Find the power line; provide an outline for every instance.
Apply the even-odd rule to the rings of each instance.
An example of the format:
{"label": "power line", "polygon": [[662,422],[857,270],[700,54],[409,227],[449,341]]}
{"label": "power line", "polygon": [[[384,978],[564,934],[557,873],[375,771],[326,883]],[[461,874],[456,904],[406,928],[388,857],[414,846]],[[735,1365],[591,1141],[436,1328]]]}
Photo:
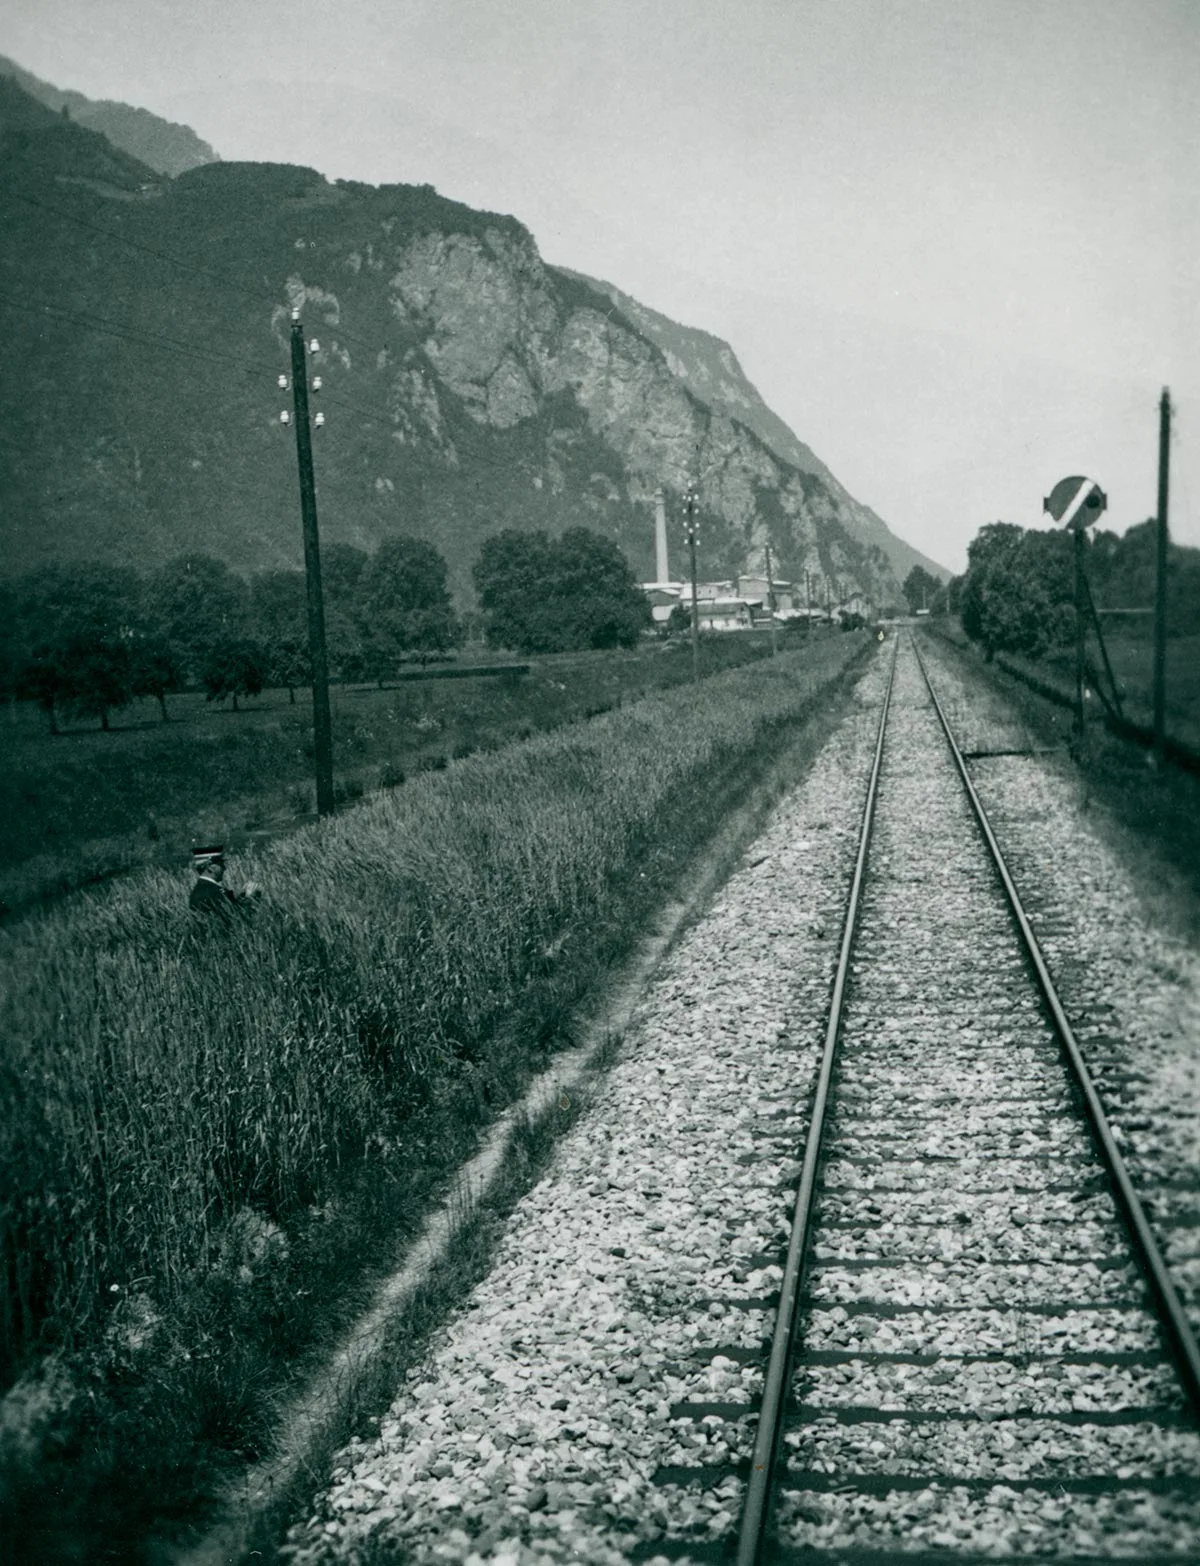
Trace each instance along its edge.
{"label": "power line", "polygon": [[[277,380],[279,364],[251,363],[214,350],[201,348],[164,334],[141,331],[130,325],[44,303],[0,294],[0,305],[26,314],[33,309],[70,325],[161,353],[165,351],[180,359],[231,368],[255,380]],[[396,429],[395,419],[368,409],[335,394],[329,394],[322,388],[321,399],[326,405],[339,407],[361,419],[392,431]],[[486,464],[499,472],[505,464],[485,459]]]}
{"label": "power line", "polygon": [[[1009,464],[1021,456],[1031,453],[1034,447],[1048,440],[1066,442],[1097,427],[1099,420],[1094,416],[1066,428],[1052,430],[1043,435],[1039,433],[1032,434],[998,450],[995,454],[984,459],[965,457],[961,459],[925,469],[914,475],[916,479],[927,483],[936,480],[970,477],[979,473],[990,473]],[[1144,393],[1132,396],[1117,410],[1115,417],[1123,419],[1147,408],[1150,404]]]}
{"label": "power line", "polygon": [[[11,196],[39,210],[105,238],[116,244],[166,262],[191,275],[208,280],[262,304],[262,294],[231,277],[199,267],[167,252],[120,234],[73,214],[65,212],[18,191],[9,191]],[[357,345],[369,352],[379,352],[379,344],[373,345],[339,325],[335,328],[347,341]]]}
{"label": "power line", "polygon": [[[178,358],[232,368],[249,377],[275,381],[281,367],[241,360],[215,350],[206,349],[157,333],[150,333],[100,317],[69,310],[43,302],[0,295],[0,305],[25,313],[35,310],[74,326],[159,352],[165,350]],[[394,430],[395,420],[370,410],[335,394],[327,394],[322,387],[322,401],[328,405],[340,407],[366,421]],[[503,464],[493,463],[498,469]]]}
{"label": "power line", "polygon": [[101,317],[87,315],[43,302],[0,295],[0,304],[24,313],[34,310],[75,326],[118,338],[140,346],[162,349],[192,360],[230,366],[249,376],[276,376],[279,368],[247,363],[225,354],[160,334],[141,331],[124,323],[116,323]]}

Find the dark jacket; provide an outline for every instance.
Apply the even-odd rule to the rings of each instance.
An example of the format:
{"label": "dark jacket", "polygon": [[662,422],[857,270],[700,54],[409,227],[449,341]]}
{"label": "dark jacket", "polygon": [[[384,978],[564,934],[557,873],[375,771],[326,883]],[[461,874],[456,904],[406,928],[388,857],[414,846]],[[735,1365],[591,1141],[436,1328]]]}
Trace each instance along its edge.
{"label": "dark jacket", "polygon": [[189,898],[189,907],[194,911],[217,914],[226,917],[232,914],[238,902],[236,895],[222,885],[206,877],[201,876],[196,880]]}

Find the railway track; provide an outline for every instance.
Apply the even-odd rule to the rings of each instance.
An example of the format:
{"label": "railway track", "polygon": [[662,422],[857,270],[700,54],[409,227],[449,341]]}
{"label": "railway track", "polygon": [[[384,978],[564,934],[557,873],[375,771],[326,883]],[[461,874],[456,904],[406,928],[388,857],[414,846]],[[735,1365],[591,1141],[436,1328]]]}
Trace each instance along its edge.
{"label": "railway track", "polygon": [[[990,856],[987,825],[914,648],[898,646],[892,687],[885,702],[745,1497],[737,1554],[739,1566],[770,1560],[1006,1559],[1193,1559],[1200,1555],[1200,1357],[1112,1138],[1012,885]],[[745,1410],[709,1406],[712,1418],[738,1418]]]}
{"label": "railway track", "polygon": [[[489,1273],[408,1376],[379,1427],[339,1453],[330,1485],[282,1549],[295,1566],[578,1561],[592,1565],[799,1561],[819,1566],[1026,1561],[1165,1563],[1200,1561],[1200,1447],[1186,1322],[1166,1326],[1096,1133],[994,867],[912,646],[903,642],[866,670],[847,718],[715,900],[652,981],[602,1091],[513,1216]],[[858,909],[839,932],[852,875]],[[870,775],[869,831],[855,840]]]}

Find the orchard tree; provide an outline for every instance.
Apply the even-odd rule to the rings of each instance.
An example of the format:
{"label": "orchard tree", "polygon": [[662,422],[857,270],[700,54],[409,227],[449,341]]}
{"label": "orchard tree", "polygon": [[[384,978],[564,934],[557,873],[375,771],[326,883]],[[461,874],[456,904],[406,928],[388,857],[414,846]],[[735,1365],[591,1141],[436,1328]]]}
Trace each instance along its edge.
{"label": "orchard tree", "polygon": [[286,686],[290,702],[295,704],[295,687],[311,679],[311,661],[309,656],[306,582],[304,573],[297,570],[271,570],[255,574],[250,580],[250,618],[255,638],[264,646],[268,656],[270,684]]}
{"label": "orchard tree", "polygon": [[361,577],[359,600],[364,644],[370,671],[379,679],[408,652],[428,653],[445,651],[455,641],[456,625],[448,589],[446,560],[431,542],[406,535],[395,535],[382,541]]}
{"label": "orchard tree", "polygon": [[82,563],[46,567],[22,579],[16,586],[16,633],[20,663],[19,688],[47,712],[52,733],[58,732],[57,712],[99,718],[102,728],[108,730],[110,713],[128,705],[135,695],[132,652],[138,612],[138,583],[133,573],[118,567]]}
{"label": "orchard tree", "polygon": [[17,617],[17,596],[11,584],[0,583],[0,696],[8,705],[12,714],[17,696],[22,662]]}
{"label": "orchard tree", "polygon": [[551,652],[633,645],[653,623],[649,603],[619,547],[601,535],[583,528],[572,528],[555,540],[543,531],[504,530],[486,540],[472,571],[490,642],[526,653]]}
{"label": "orchard tree", "polygon": [[365,550],[348,544],[336,543],[322,549],[322,583],[327,649],[330,666],[343,679],[361,679],[365,668],[363,622],[361,599],[364,577],[371,557]]}
{"label": "orchard tree", "polygon": [[231,637],[213,645],[209,650],[201,674],[207,701],[222,701],[231,696],[233,712],[238,712],[238,696],[251,697],[259,695],[265,687],[270,669],[269,655],[261,643],[247,637]]}
{"label": "orchard tree", "polygon": [[130,648],[133,694],[140,697],[151,697],[158,702],[163,723],[170,720],[166,700],[168,693],[179,688],[186,681],[180,659],[171,646],[160,634],[139,628],[132,638]]}
{"label": "orchard tree", "polygon": [[201,553],[187,553],[170,561],[151,576],[145,586],[143,599],[146,629],[171,648],[188,680],[202,678],[211,650],[247,635],[248,595],[245,582],[218,559]]}

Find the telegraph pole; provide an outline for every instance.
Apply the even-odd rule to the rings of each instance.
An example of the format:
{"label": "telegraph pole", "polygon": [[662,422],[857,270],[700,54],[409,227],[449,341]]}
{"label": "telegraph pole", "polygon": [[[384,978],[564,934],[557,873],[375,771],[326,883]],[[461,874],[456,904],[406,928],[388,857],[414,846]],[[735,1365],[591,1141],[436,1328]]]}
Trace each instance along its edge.
{"label": "telegraph pole", "polygon": [[1164,386],[1160,401],[1157,509],[1156,588],[1154,632],[1153,703],[1154,754],[1157,764],[1161,767],[1165,762],[1165,679],[1167,624],[1167,568],[1168,544],[1169,459],[1171,408],[1169,389]]}
{"label": "telegraph pole", "polygon": [[693,681],[699,682],[699,638],[697,568],[698,510],[698,494],[694,483],[690,480],[684,497],[685,523],[685,535],[689,546],[690,556],[692,619],[691,630]]}
{"label": "telegraph pole", "polygon": [[[329,815],[334,808],[332,737],[318,529],[309,417],[306,348],[298,309],[293,309],[291,325],[291,354],[296,438],[307,589],[309,646],[312,675],[315,776],[318,815]],[[310,351],[318,352],[318,341],[313,338]]]}
{"label": "telegraph pole", "polygon": [[1085,553],[1086,541],[1082,525],[1074,530],[1073,547],[1075,616],[1076,626],[1075,691],[1075,732],[1082,736],[1086,727],[1085,688],[1086,640]]}
{"label": "telegraph pole", "polygon": [[768,604],[771,621],[771,636],[772,656],[777,656],[777,630],[775,612],[775,596],[773,579],[771,549],[768,543],[765,548],[766,567],[768,586]]}

